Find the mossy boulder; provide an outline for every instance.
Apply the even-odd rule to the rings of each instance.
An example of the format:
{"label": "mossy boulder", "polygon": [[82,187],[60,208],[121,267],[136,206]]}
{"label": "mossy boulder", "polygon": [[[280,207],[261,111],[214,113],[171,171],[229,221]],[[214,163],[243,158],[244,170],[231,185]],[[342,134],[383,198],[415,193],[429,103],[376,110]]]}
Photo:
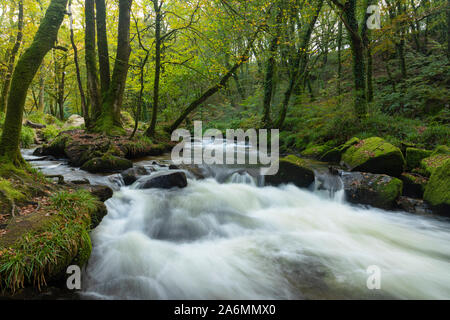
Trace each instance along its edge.
{"label": "mossy boulder", "polygon": [[441,154],[437,154],[430,157],[423,159],[420,164],[420,170],[419,171],[423,174],[428,177],[432,176],[432,175],[436,169],[440,167],[449,159],[450,159],[450,155]]}
{"label": "mossy boulder", "polygon": [[433,174],[435,170],[443,165],[450,157],[450,148],[444,145],[440,145],[434,149],[430,156],[421,160],[420,164],[420,168],[416,169],[417,172],[429,177]]}
{"label": "mossy boulder", "polygon": [[293,155],[290,155],[286,157],[279,160],[279,172],[275,175],[266,176],[265,180],[267,184],[276,186],[282,184],[286,184],[291,183],[301,188],[305,188],[310,186],[315,180],[314,171],[310,168],[305,160],[300,158]]}
{"label": "mossy boulder", "polygon": [[385,209],[393,209],[396,205],[396,200],[402,195],[403,184],[401,180],[387,175],[374,174],[361,172],[348,172],[342,174],[342,179],[344,186],[345,193],[347,201],[353,203],[369,205],[375,207]]}
{"label": "mossy boulder", "polygon": [[66,145],[70,143],[72,139],[70,135],[66,133],[61,133],[63,134],[60,134],[48,143],[43,146],[42,147],[35,150],[34,155],[50,155],[56,157],[65,157],[66,155],[65,151]]}
{"label": "mossy boulder", "polygon": [[356,171],[367,172],[377,174],[385,174],[397,177],[401,175],[405,164],[405,160],[400,150],[400,149],[378,137],[373,137],[361,141],[356,144],[351,146],[347,150],[342,156],[341,162],[349,169],[352,171]]}
{"label": "mossy boulder", "polygon": [[408,197],[417,198],[422,198],[425,190],[425,188],[428,182],[428,179],[418,174],[412,173],[404,173],[400,176],[400,180],[402,180],[403,184],[403,195]]}
{"label": "mossy boulder", "polygon": [[326,162],[328,162],[339,163],[341,159],[342,154],[349,148],[354,145],[360,142],[359,138],[354,137],[343,144],[326,152],[321,156],[320,160]]}
{"label": "mossy boulder", "polygon": [[414,169],[419,167],[421,162],[424,158],[430,157],[433,152],[433,151],[415,148],[409,147],[410,148],[406,148],[406,159],[407,169],[410,170]]}
{"label": "mossy boulder", "polygon": [[111,155],[112,154],[106,154],[101,157],[94,158],[84,163],[81,167],[81,169],[87,171],[91,173],[109,173],[120,172],[133,167],[133,163],[130,160]]}
{"label": "mossy boulder", "polygon": [[430,204],[435,210],[446,215],[450,215],[450,159],[448,159],[439,167],[433,172],[425,190],[424,196],[424,200]]}

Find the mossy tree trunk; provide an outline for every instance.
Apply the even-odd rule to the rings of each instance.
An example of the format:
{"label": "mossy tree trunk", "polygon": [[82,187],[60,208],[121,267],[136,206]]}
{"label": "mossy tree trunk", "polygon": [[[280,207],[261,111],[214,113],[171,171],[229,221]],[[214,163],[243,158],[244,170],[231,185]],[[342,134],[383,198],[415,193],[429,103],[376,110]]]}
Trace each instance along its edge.
{"label": "mossy tree trunk", "polygon": [[308,54],[307,52],[314,27],[316,23],[323,4],[323,0],[319,0],[316,5],[316,9],[314,14],[310,22],[303,31],[303,35],[301,41],[297,54],[297,56],[294,61],[293,71],[290,76],[289,84],[284,94],[283,102],[282,102],[280,114],[275,126],[276,128],[280,128],[283,126],[286,116],[290,100],[292,95],[295,88],[299,86],[300,80],[305,81],[304,79],[305,71],[307,67],[308,58]]}
{"label": "mossy tree trunk", "polygon": [[94,0],[85,0],[85,57],[87,80],[87,90],[91,112],[91,116],[94,120],[99,117],[101,113],[101,98],[99,90],[99,83],[96,59],[95,40],[95,4]]}
{"label": "mossy tree trunk", "polygon": [[162,42],[161,35],[162,13],[161,11],[163,3],[162,1],[160,4],[158,0],[153,0],[153,3],[156,16],[155,19],[155,63],[154,86],[153,97],[152,114],[151,121],[150,125],[145,134],[150,137],[154,136],[156,126],[157,116],[158,111],[159,107],[159,89],[160,85],[161,63],[161,46]]}
{"label": "mossy tree trunk", "polygon": [[68,0],[51,0],[50,4],[34,38],[31,45],[20,58],[13,73],[10,92],[8,99],[8,106],[3,131],[0,142],[0,156],[3,162],[12,162],[17,166],[21,166],[25,163],[19,151],[20,132],[21,134],[24,107],[28,89],[45,56],[54,46],[57,39],[57,35],[65,14]]}
{"label": "mossy tree trunk", "polygon": [[265,128],[269,128],[271,125],[271,104],[273,96],[274,88],[274,81],[276,62],[276,57],[281,38],[283,11],[283,3],[280,3],[277,9],[278,10],[275,21],[274,26],[275,26],[274,35],[270,43],[269,52],[268,51],[269,56],[267,61],[265,74],[264,87],[263,112],[262,125]]}
{"label": "mossy tree trunk", "polygon": [[106,9],[105,0],[95,0],[96,8],[96,15],[97,37],[97,42],[99,62],[100,84],[101,92],[103,96],[108,92],[110,84],[110,69],[109,60],[108,41],[107,37],[106,14]]}
{"label": "mossy tree trunk", "polygon": [[74,52],[74,61],[78,87],[80,95],[81,107],[81,113],[85,120],[86,127],[89,127],[89,111],[87,107],[86,98],[82,83],[81,76],[80,68],[78,58],[78,49],[76,45],[74,37],[73,20],[72,4],[72,0],[69,0],[69,10],[68,12],[70,16],[70,37],[72,48]]}
{"label": "mossy tree trunk", "polygon": [[130,24],[132,0],[119,0],[119,13],[117,50],[113,72],[109,88],[104,97],[102,103],[101,114],[95,121],[93,128],[93,131],[112,135],[123,134],[124,132],[121,121],[120,113],[123,100],[123,96],[125,88],[129,65],[128,64],[131,51],[130,42]]}
{"label": "mossy tree trunk", "polygon": [[5,112],[7,104],[6,103],[9,90],[11,83],[11,79],[17,54],[20,48],[23,36],[23,0],[20,0],[18,4],[18,18],[17,27],[18,31],[14,46],[9,57],[9,60],[7,70],[0,97],[0,112]]}
{"label": "mossy tree trunk", "polygon": [[361,118],[365,116],[367,112],[366,83],[366,75],[364,53],[364,47],[363,40],[360,33],[360,28],[358,23],[356,14],[357,8],[356,9],[357,1],[355,0],[348,0],[343,4],[338,1],[340,0],[331,0],[338,7],[342,14],[341,18],[347,30],[348,35],[351,48],[353,64],[354,88],[354,110],[357,117]]}

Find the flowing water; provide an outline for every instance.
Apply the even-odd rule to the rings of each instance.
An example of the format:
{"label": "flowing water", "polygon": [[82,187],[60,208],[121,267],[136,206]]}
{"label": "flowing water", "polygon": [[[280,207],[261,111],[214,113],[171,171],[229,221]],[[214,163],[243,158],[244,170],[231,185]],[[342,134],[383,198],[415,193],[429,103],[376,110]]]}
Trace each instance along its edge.
{"label": "flowing water", "polygon": [[[347,205],[338,179],[318,171],[315,185],[309,190],[289,185],[278,187],[264,186],[264,181],[250,170],[220,166],[202,167],[207,179],[197,180],[190,174],[187,188],[179,190],[139,189],[139,181],[128,187],[120,186],[117,176],[91,176],[62,164],[46,172],[56,172],[73,177],[86,177],[95,183],[107,183],[115,187],[114,197],[106,202],[109,213],[92,233],[93,251],[83,278],[83,298],[92,299],[392,299],[450,299],[450,222],[444,219]],[[376,266],[380,269],[381,290],[369,290],[367,285],[369,266]],[[49,164],[35,162],[45,173]],[[138,164],[155,167],[148,160]],[[158,166],[156,170],[168,170]]]}

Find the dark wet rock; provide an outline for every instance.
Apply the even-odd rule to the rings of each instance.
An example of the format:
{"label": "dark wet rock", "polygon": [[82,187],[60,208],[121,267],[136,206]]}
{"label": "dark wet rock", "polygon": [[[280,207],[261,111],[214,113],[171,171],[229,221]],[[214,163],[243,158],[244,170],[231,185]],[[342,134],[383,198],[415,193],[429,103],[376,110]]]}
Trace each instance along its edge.
{"label": "dark wet rock", "polygon": [[141,176],[150,175],[151,171],[141,166],[136,166],[134,167],[126,170],[121,173],[122,178],[125,185],[127,186],[132,184],[138,180]]}
{"label": "dark wet rock", "polygon": [[424,200],[402,196],[397,200],[397,204],[400,209],[405,211],[409,213],[418,214],[431,214],[432,212],[431,208],[426,204]]}
{"label": "dark wet rock", "polygon": [[187,165],[182,164],[182,165],[179,166],[179,169],[187,171],[196,179],[199,180],[205,179],[205,175],[202,169],[197,166]]}
{"label": "dark wet rock", "polygon": [[275,175],[269,175],[265,177],[266,184],[277,186],[281,184],[286,184],[291,183],[301,188],[305,188],[310,186],[314,181],[314,171],[310,168],[308,166],[306,161],[293,155],[290,155],[286,157],[279,160],[279,172]]}
{"label": "dark wet rock", "polygon": [[169,170],[179,170],[179,167],[176,165],[173,164],[169,165]]}
{"label": "dark wet rock", "polygon": [[400,176],[400,180],[402,180],[403,184],[403,196],[415,198],[423,198],[424,191],[428,181],[428,179],[418,174],[412,173],[404,173]]}
{"label": "dark wet rock", "polygon": [[84,163],[81,167],[81,169],[87,171],[91,173],[111,173],[120,172],[133,167],[133,163],[129,160],[111,155],[107,154],[101,157],[94,158]]}
{"label": "dark wet rock", "polygon": [[104,202],[111,198],[113,195],[113,191],[110,187],[101,185],[85,185],[87,186],[82,186],[88,191],[98,198],[100,201]]}
{"label": "dark wet rock", "polygon": [[107,208],[103,202],[102,202],[100,203],[99,203],[95,211],[92,213],[91,218],[91,229],[93,229],[97,227],[101,222],[103,218],[107,215]]}
{"label": "dark wet rock", "polygon": [[89,180],[85,178],[85,179],[80,180],[76,180],[68,181],[68,183],[71,183],[77,185],[90,185],[90,181]]}
{"label": "dark wet rock", "polygon": [[341,175],[347,201],[352,203],[369,205],[375,207],[385,209],[393,209],[396,205],[396,201],[401,194],[403,185],[402,181],[396,178],[385,175],[367,173],[357,172],[346,172]]}
{"label": "dark wet rock", "polygon": [[164,172],[158,173],[145,179],[145,180],[141,181],[139,185],[140,189],[146,189],[155,188],[170,189],[176,187],[181,188],[185,188],[187,185],[187,180],[185,172],[177,171],[179,172]]}

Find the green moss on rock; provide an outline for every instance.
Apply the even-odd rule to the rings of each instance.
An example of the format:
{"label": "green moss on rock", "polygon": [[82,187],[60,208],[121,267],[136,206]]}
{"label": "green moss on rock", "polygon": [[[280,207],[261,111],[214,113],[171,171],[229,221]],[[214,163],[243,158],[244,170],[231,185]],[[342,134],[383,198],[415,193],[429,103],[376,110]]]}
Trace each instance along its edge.
{"label": "green moss on rock", "polygon": [[346,152],[342,156],[342,162],[352,171],[357,171],[368,172],[378,174],[386,174],[399,177],[403,171],[405,161],[400,149],[387,142],[381,138],[377,137],[373,137],[361,141],[358,143],[348,148]]}
{"label": "green moss on rock", "polygon": [[84,163],[81,167],[81,169],[92,173],[108,173],[119,172],[133,167],[133,163],[129,160],[112,155],[107,153],[101,157],[94,158]]}
{"label": "green moss on rock", "polygon": [[439,167],[433,172],[425,190],[424,199],[426,201],[434,208],[438,211],[450,216],[450,159],[448,159]]}
{"label": "green moss on rock", "polygon": [[279,170],[276,175],[266,176],[266,182],[271,185],[276,185],[292,183],[297,186],[304,188],[310,186],[314,181],[314,171],[308,167],[307,162],[303,159],[300,158],[293,155],[290,155],[286,157],[279,160]]}
{"label": "green moss on rock", "polygon": [[407,169],[411,170],[420,166],[421,161],[425,158],[430,157],[433,152],[428,150],[421,149],[409,147],[410,148],[406,148],[406,159]]}
{"label": "green moss on rock", "polygon": [[359,138],[354,137],[353,138],[349,140],[344,144],[332,149],[325,153],[324,153],[320,159],[321,161],[338,163],[341,159],[342,154],[349,148],[354,145],[360,142]]}
{"label": "green moss on rock", "polygon": [[435,154],[430,157],[423,159],[420,164],[420,170],[425,176],[429,177],[433,174],[436,169],[440,167],[449,159],[450,159],[450,155],[442,154]]}

